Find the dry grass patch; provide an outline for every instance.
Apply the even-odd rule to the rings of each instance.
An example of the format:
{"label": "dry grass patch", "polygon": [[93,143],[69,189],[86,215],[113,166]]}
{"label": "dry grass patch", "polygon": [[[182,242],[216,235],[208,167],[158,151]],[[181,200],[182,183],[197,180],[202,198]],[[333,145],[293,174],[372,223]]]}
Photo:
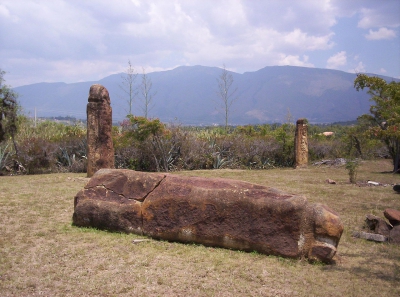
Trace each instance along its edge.
{"label": "dry grass patch", "polygon": [[[387,207],[400,209],[400,196],[389,187],[361,187],[349,184],[346,168],[310,167],[302,170],[280,169],[262,171],[222,170],[182,172],[176,174],[216,177],[234,178],[277,188],[291,193],[304,194],[310,201],[325,203],[340,213],[345,229],[334,265],[310,264],[304,261],[201,246],[152,240],[136,244],[131,242],[139,236],[107,232],[71,226],[74,196],[87,181],[82,174],[60,174],[10,177],[0,177],[0,296],[376,296],[400,296],[400,247],[363,241],[351,238],[351,232],[362,227],[366,213],[373,213],[380,216]],[[399,182],[399,176],[383,172],[392,169],[388,161],[363,162],[357,175],[360,181],[372,180],[390,184]],[[336,180],[337,185],[329,185],[324,181],[328,178]]]}

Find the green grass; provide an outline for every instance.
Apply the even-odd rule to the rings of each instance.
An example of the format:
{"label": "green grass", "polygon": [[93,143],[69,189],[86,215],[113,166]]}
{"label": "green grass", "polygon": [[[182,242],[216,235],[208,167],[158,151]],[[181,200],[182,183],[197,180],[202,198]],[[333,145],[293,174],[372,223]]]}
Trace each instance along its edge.
{"label": "green grass", "polygon": [[[400,296],[400,246],[375,243],[352,238],[351,231],[362,228],[366,213],[373,213],[382,217],[382,211],[386,208],[400,208],[400,196],[389,187],[361,187],[349,183],[347,170],[343,167],[310,167],[305,170],[279,169],[261,171],[229,170],[179,172],[175,174],[238,179],[273,187],[292,193],[303,194],[312,202],[322,202],[339,212],[345,227],[334,265],[328,265],[259,254],[206,247],[199,245],[174,243],[152,240],[135,244],[131,243],[136,236],[75,227],[71,226],[74,196],[87,181],[82,174],[64,174],[0,177],[0,296]],[[359,168],[358,181],[372,180],[387,184],[400,183],[400,176],[382,172],[391,171],[390,161],[379,161],[363,162]],[[329,178],[335,180],[337,185],[329,185],[324,181]]]}

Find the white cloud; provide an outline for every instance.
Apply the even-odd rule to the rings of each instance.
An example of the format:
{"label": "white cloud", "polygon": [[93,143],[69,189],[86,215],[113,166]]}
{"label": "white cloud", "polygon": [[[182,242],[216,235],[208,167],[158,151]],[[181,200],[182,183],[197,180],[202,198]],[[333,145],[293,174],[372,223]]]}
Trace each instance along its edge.
{"label": "white cloud", "polygon": [[387,70],[383,68],[380,68],[379,72],[382,73],[387,73]]}
{"label": "white cloud", "polygon": [[[357,53],[366,61],[365,49],[349,51],[344,45],[338,44],[341,51],[337,53],[335,42],[340,42],[341,33],[333,26],[344,17],[359,18],[358,27],[371,30],[366,37],[375,40],[392,37],[400,21],[396,13],[394,1],[386,0],[385,5],[375,0],[306,0],[264,1],[230,0],[219,1],[205,0],[176,0],[172,1],[158,0],[99,0],[94,1],[64,0],[41,1],[31,0],[18,1],[12,0],[0,0],[0,66],[13,74],[12,79],[21,83],[25,76],[26,81],[52,81],[93,80],[124,69],[129,58],[137,69],[170,69],[178,65],[191,65],[220,66],[224,63],[230,68],[239,72],[256,70],[269,65],[289,65],[336,68],[347,64],[345,50],[350,57]],[[329,49],[335,49],[328,61],[322,58]],[[31,61],[41,61],[37,65]]]}
{"label": "white cloud", "polygon": [[320,36],[313,36],[301,31],[301,30],[296,28],[292,31],[284,35],[283,38],[284,43],[302,50],[322,50],[331,48],[334,45],[332,41],[331,43],[331,39],[335,33],[330,33],[326,35]]}
{"label": "white cloud", "polygon": [[300,1],[296,0],[274,1],[253,1],[243,0],[242,2],[245,9],[248,21],[250,25],[258,27],[270,28],[282,32],[288,32],[292,31],[296,28],[311,35],[325,35],[331,32],[331,28],[336,22],[336,10],[331,1],[327,0],[304,0]]}
{"label": "white cloud", "polygon": [[298,55],[289,55],[281,54],[280,57],[279,61],[277,61],[277,65],[284,66],[288,65],[291,66],[313,67],[315,66],[313,64],[308,62],[309,57],[304,55],[302,60]]}
{"label": "white cloud", "polygon": [[[372,6],[374,8],[362,8],[360,12],[361,18],[358,23],[358,27],[364,29],[380,27],[388,26],[391,27],[399,27],[400,25],[399,10],[400,6],[397,0],[390,2],[393,2],[388,4],[389,0],[381,1],[376,5]],[[390,4],[392,5],[385,5]]]}
{"label": "white cloud", "polygon": [[337,69],[341,66],[343,66],[347,64],[347,58],[346,51],[343,51],[339,52],[333,56],[330,57],[327,61],[326,69],[327,68],[333,69]]}
{"label": "white cloud", "polygon": [[365,34],[366,39],[371,40],[372,40],[391,39],[396,37],[396,32],[393,30],[383,27],[376,31],[370,30],[369,29],[369,33],[366,36]]}
{"label": "white cloud", "polygon": [[365,65],[360,61],[354,69],[350,69],[349,72],[354,73],[365,73],[366,71],[366,65]]}
{"label": "white cloud", "polygon": [[0,16],[5,17],[9,17],[10,15],[10,13],[6,6],[0,4]]}

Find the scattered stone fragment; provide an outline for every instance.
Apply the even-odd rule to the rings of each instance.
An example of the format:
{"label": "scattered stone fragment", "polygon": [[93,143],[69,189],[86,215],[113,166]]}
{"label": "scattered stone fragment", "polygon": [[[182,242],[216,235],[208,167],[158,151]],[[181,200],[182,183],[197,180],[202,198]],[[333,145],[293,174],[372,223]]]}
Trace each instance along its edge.
{"label": "scattered stone fragment", "polygon": [[400,211],[398,210],[388,208],[384,210],[384,215],[389,221],[392,226],[395,226],[400,225]]}
{"label": "scattered stone fragment", "polygon": [[382,185],[378,182],[376,182],[368,180],[367,182],[368,184],[369,185],[377,186]]}
{"label": "scattered stone fragment", "polygon": [[400,245],[400,225],[397,225],[392,228],[389,235],[389,241],[390,243]]}
{"label": "scattered stone fragment", "polygon": [[389,184],[385,184],[378,182],[368,180],[368,181],[357,182],[357,185],[360,187],[373,187],[380,186],[387,187],[388,185]]}
{"label": "scattered stone fragment", "polygon": [[354,231],[353,233],[353,237],[358,238],[364,239],[372,241],[380,242],[384,242],[388,240],[389,239],[385,236],[380,234],[370,233],[359,231]]}
{"label": "scattered stone fragment", "polygon": [[148,241],[150,241],[150,239],[136,239],[131,242],[134,244],[136,244]]}
{"label": "scattered stone fragment", "polygon": [[366,219],[365,221],[370,231],[372,231],[375,233],[380,234],[385,236],[389,236],[389,233],[391,228],[386,222],[384,219],[378,217],[371,214],[367,214],[369,215],[366,215]]}
{"label": "scattered stone fragment", "polygon": [[327,179],[326,182],[329,184],[336,184],[336,181],[335,181],[331,179]]}
{"label": "scattered stone fragment", "polygon": [[313,163],[314,166],[328,165],[329,166],[340,166],[345,165],[347,161],[343,158],[337,158],[334,160],[324,160],[317,162]]}

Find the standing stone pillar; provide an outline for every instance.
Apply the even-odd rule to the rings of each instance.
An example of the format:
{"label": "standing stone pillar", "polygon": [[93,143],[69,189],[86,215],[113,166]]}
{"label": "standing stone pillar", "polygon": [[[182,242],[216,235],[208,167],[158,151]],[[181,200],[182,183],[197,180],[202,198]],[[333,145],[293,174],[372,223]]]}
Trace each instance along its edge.
{"label": "standing stone pillar", "polygon": [[308,137],[307,133],[308,127],[305,119],[298,119],[296,123],[295,140],[295,168],[307,167],[308,161]]}
{"label": "standing stone pillar", "polygon": [[91,177],[96,171],[102,168],[114,168],[114,151],[112,139],[112,109],[110,105],[110,99],[108,91],[105,87],[99,84],[95,84],[90,87],[87,108],[87,156],[88,160],[87,169],[87,177]]}

